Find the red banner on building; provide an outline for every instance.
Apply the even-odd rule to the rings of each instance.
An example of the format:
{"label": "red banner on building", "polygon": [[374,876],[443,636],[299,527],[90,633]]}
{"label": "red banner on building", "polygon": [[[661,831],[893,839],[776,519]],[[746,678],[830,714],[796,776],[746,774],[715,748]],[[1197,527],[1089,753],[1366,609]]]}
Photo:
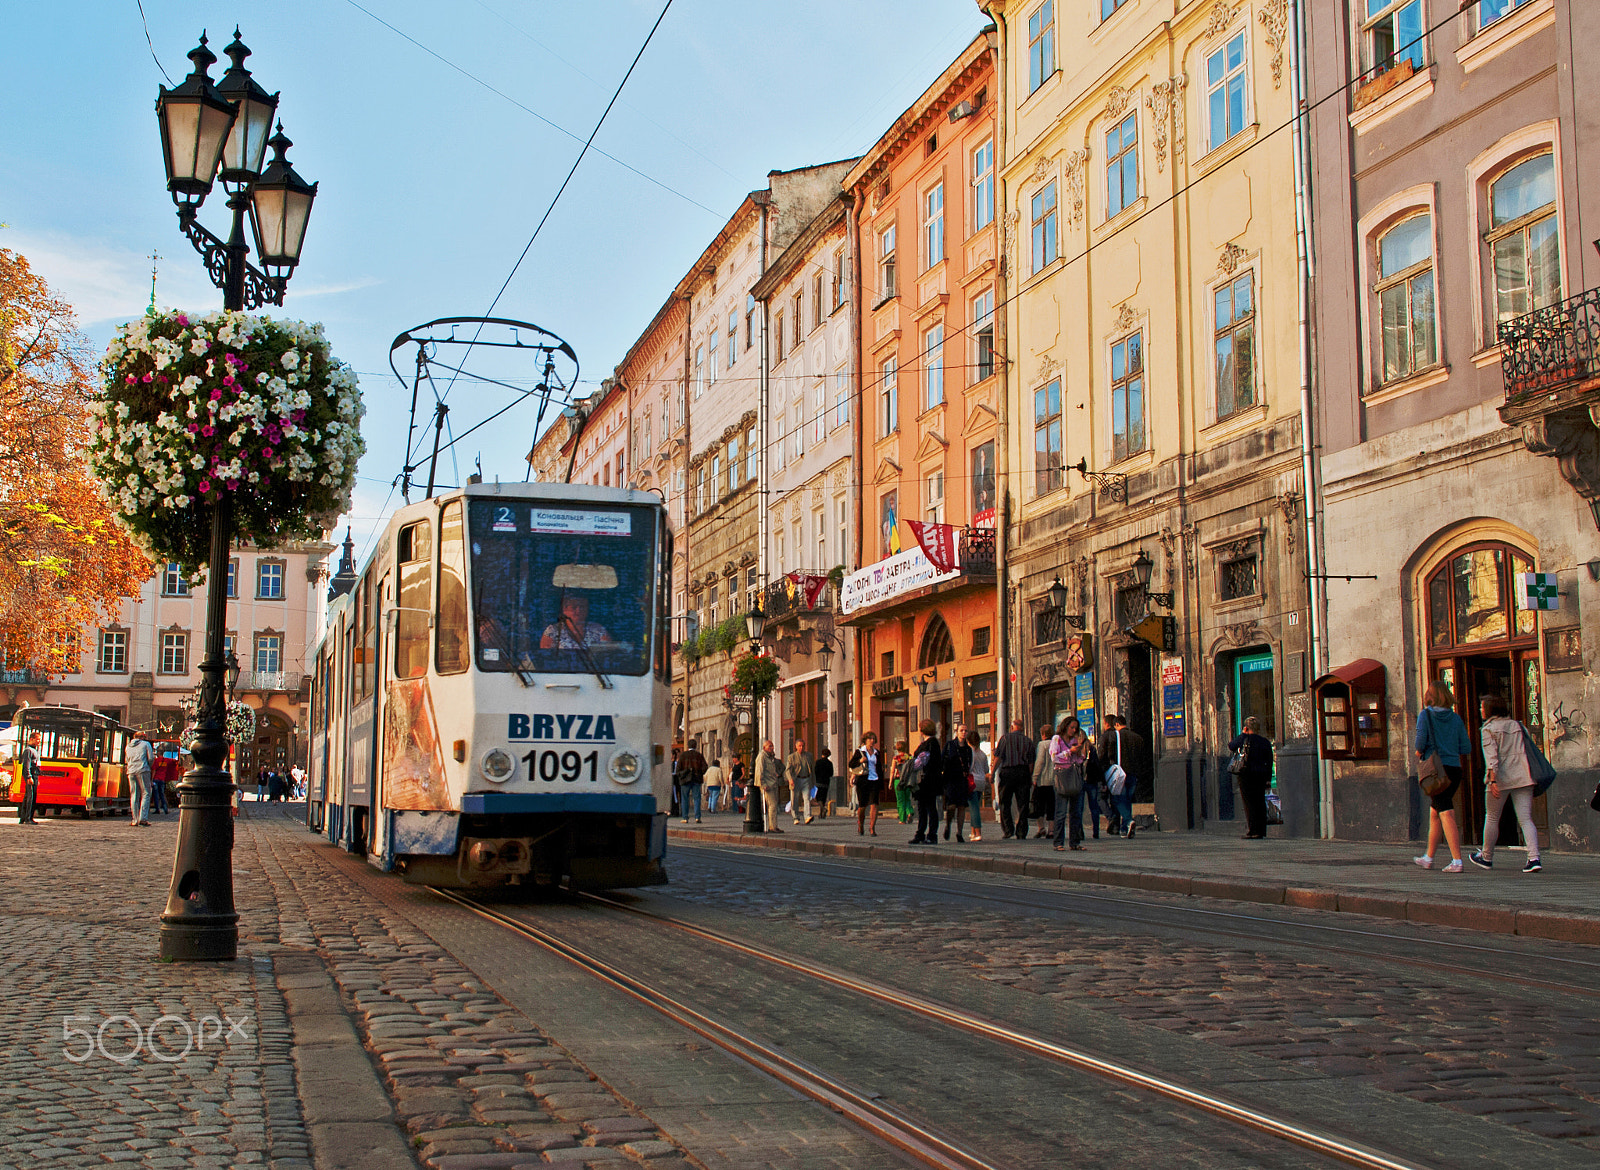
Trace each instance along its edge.
{"label": "red banner on building", "polygon": [[936,571],[942,574],[954,572],[958,566],[956,544],[956,526],[944,524],[906,520],[914,538]]}
{"label": "red banner on building", "polygon": [[785,577],[803,592],[807,609],[815,609],[819,597],[829,582],[829,578],[825,575],[816,575],[797,572],[791,572]]}

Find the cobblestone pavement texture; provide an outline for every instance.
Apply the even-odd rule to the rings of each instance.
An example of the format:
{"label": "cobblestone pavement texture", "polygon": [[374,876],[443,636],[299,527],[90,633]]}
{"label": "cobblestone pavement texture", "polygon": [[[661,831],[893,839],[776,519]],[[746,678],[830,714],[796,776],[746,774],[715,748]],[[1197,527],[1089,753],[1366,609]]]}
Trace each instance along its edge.
{"label": "cobblestone pavement texture", "polygon": [[698,827],[672,821],[668,832],[677,841],[707,840],[784,851],[812,851],[889,863],[933,864],[953,868],[1028,875],[1250,901],[1296,905],[1600,945],[1600,854],[1544,851],[1542,873],[1520,873],[1525,854],[1521,849],[1498,849],[1492,872],[1468,866],[1463,874],[1444,874],[1445,850],[1434,870],[1422,870],[1411,862],[1424,846],[1279,837],[1281,827],[1271,827],[1266,841],[1242,841],[1228,822],[1200,832],[1139,831],[1131,841],[1106,835],[1086,840],[1084,852],[1056,853],[1047,839],[1008,840],[986,819],[982,842],[910,846],[914,826],[897,824],[892,814],[879,817],[877,838],[858,837],[854,816],[836,815],[805,826],[786,826],[784,835],[743,836],[739,815],[712,814]]}
{"label": "cobblestone pavement texture", "polygon": [[[440,1170],[497,1170],[502,1167],[646,1164],[664,1170],[685,1165],[683,1151],[434,942],[332,867],[337,855],[290,818],[299,805],[254,806],[236,823],[235,884],[241,927],[240,960],[231,964],[162,964],[156,959],[157,931],[170,880],[177,816],[157,817],[148,832],[117,819],[48,819],[38,828],[5,825],[0,922],[8,941],[0,972],[8,992],[0,1008],[0,1028],[9,1040],[0,1063],[0,1167],[75,1167],[119,1163],[157,1168],[258,1166],[296,1170],[316,1161],[298,1092],[315,1092],[316,1085],[297,1086],[292,1024],[274,974],[274,959],[300,971],[310,955],[326,966],[390,1095],[398,1118],[422,1164]],[[213,1016],[223,1021],[221,1042],[207,1030],[181,1058],[186,1034]],[[88,1031],[63,1038],[63,1019]],[[136,1025],[146,1039],[132,1057]]]}
{"label": "cobblestone pavement texture", "polygon": [[[1422,947],[1338,936],[1318,945],[1233,920],[1220,927],[1183,910],[1238,908],[1206,899],[1100,890],[1175,910],[1168,926],[1119,922],[1115,901],[1074,909],[1073,893],[1085,889],[1042,880],[854,863],[837,865],[788,854],[730,854],[723,850],[679,848],[673,858],[668,897],[913,957],[938,969],[967,972],[1054,1001],[1093,1006],[1125,1019],[1378,1088],[1590,1150],[1600,1151],[1600,950],[1573,944],[1497,938],[1430,926],[1393,926]],[[1351,928],[1351,916],[1287,908],[1274,912],[1295,922]],[[1000,904],[970,895],[1024,889],[1040,895],[1041,905]],[[1513,948],[1508,957],[1439,948],[1446,942]],[[1522,978],[1559,982],[1571,976],[1572,990],[1523,984]],[[1572,960],[1563,973],[1541,964],[1541,954]],[[955,891],[932,887],[959,878]],[[1420,956],[1430,967],[1396,959]]]}

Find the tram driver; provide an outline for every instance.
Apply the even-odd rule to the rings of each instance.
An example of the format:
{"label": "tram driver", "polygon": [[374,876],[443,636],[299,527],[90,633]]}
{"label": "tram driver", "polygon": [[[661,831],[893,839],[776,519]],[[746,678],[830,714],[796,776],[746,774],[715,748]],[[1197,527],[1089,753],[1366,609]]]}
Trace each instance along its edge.
{"label": "tram driver", "polygon": [[613,642],[606,626],[588,621],[589,599],[581,594],[563,593],[560,618],[546,627],[542,635],[540,645],[541,649],[575,650]]}

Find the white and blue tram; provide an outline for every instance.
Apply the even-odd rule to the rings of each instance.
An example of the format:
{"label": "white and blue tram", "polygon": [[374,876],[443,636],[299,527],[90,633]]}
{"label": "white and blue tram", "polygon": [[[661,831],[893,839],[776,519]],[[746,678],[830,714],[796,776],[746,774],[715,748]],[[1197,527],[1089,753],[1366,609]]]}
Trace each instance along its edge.
{"label": "white and blue tram", "polygon": [[311,825],[338,844],[415,883],[458,888],[530,884],[601,888],[662,883],[671,772],[668,754],[670,539],[661,497],[650,493],[578,485],[472,484],[396,511],[350,593],[334,601],[316,654],[307,799]]}

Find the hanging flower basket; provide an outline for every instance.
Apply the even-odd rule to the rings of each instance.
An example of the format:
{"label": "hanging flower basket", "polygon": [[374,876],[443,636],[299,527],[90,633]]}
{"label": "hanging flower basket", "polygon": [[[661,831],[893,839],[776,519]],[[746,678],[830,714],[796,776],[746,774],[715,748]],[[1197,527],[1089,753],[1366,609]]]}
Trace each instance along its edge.
{"label": "hanging flower basket", "polygon": [[733,690],[739,693],[749,694],[758,701],[772,694],[779,682],[779,669],[775,660],[764,654],[747,653],[735,661],[733,673]]}
{"label": "hanging flower basket", "polygon": [[354,372],[332,356],[320,325],[222,311],[200,317],[170,311],[141,318],[119,329],[102,363],[103,385],[95,402],[91,463],[119,521],[154,559],[202,568],[208,561],[211,505],[225,496],[232,500],[234,539],[269,549],[297,539],[316,539],[349,508],[357,461],[366,449],[358,429],[364,411]]}
{"label": "hanging flower basket", "polygon": [[[256,733],[256,718],[254,709],[244,702],[236,700],[227,705],[225,734],[229,742],[235,745],[252,740]],[[187,750],[192,750],[195,738],[195,722],[197,714],[197,699],[185,696],[180,702],[186,723],[179,737],[180,746]]]}

